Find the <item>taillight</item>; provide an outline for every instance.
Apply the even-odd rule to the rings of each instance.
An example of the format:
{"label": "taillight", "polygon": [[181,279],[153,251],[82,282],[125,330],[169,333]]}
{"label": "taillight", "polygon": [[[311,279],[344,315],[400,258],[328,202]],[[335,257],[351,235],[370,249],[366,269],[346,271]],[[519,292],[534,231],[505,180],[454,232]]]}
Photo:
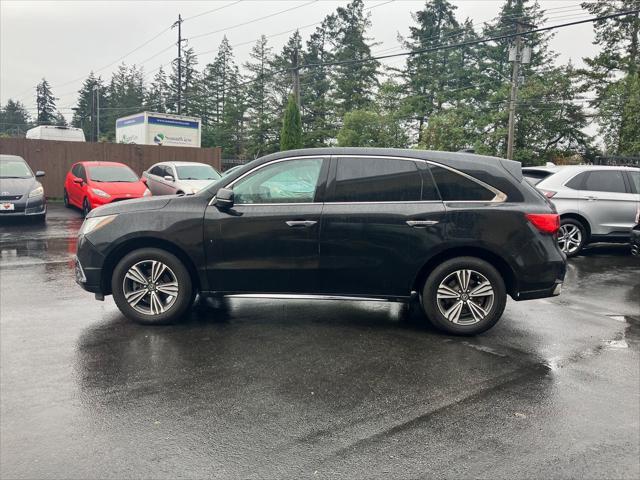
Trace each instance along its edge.
{"label": "taillight", "polygon": [[560,226],[560,218],[558,214],[526,214],[526,218],[540,231],[544,233],[553,234],[557,233]]}
{"label": "taillight", "polygon": [[539,189],[542,194],[547,198],[549,199],[553,197],[554,197],[557,192],[547,190]]}

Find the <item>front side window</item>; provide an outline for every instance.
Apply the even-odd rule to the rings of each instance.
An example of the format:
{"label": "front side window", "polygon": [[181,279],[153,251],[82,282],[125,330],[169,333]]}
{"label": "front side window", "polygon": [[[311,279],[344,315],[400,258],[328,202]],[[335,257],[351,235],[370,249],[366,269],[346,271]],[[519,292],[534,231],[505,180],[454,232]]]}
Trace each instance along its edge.
{"label": "front side window", "polygon": [[415,201],[421,200],[422,190],[422,177],[414,161],[387,158],[347,157],[338,159],[336,173],[335,189],[330,201],[339,202],[392,202]]}
{"label": "front side window", "polygon": [[313,158],[311,159],[300,159],[277,162],[261,168],[238,181],[233,187],[235,204],[301,203],[310,203],[314,201],[319,178],[323,162],[322,158]]}
{"label": "front side window", "polygon": [[625,184],[622,171],[616,170],[602,170],[600,171],[591,171],[585,181],[583,190],[590,191],[608,192],[617,193],[626,193]]}
{"label": "front side window", "polygon": [[110,166],[94,166],[89,169],[89,174],[92,181],[97,182],[114,182],[131,183],[136,182],[139,180],[136,174],[128,167]]}
{"label": "front side window", "polygon": [[495,193],[477,182],[473,180],[448,169],[437,166],[431,166],[430,168],[443,201],[490,201],[497,197]]}
{"label": "front side window", "polygon": [[87,178],[85,168],[83,165],[79,165],[78,168],[78,174],[77,176],[86,182],[87,180]]}

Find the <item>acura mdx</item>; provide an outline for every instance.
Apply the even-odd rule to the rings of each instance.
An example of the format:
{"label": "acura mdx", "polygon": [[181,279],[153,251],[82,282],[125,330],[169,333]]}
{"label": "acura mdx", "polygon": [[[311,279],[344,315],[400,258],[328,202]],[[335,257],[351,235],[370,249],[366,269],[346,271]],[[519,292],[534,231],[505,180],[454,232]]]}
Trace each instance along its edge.
{"label": "acura mdx", "polygon": [[502,316],[507,295],[518,301],[559,295],[565,272],[565,257],[555,241],[560,220],[552,204],[523,178],[520,163],[473,154],[391,149],[327,148],[281,152],[257,159],[190,196],[148,198],[100,207],[90,212],[79,233],[76,269],[77,283],[100,299],[111,293],[119,309],[129,319],[143,323],[171,323],[186,315],[198,293],[201,297],[261,294],[290,297],[303,296],[419,301],[428,319],[439,329],[452,334],[476,334],[491,328]]}

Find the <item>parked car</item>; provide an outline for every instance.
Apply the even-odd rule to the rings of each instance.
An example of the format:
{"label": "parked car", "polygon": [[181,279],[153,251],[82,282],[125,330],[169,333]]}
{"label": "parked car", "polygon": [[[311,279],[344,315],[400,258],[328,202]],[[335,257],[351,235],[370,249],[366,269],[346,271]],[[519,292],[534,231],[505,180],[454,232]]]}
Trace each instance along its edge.
{"label": "parked car", "polygon": [[519,162],[468,154],[393,149],[327,148],[280,152],[255,160],[246,167],[190,196],[150,198],[106,206],[89,214],[81,229],[78,242],[76,276],[78,283],[101,299],[111,293],[124,316],[141,323],[175,322],[187,312],[196,296],[271,294],[289,296],[313,294],[325,298],[355,297],[407,301],[418,297],[427,317],[441,330],[455,334],[475,334],[491,328],[503,314],[507,294],[517,301],[559,295],[565,272],[565,258],[554,239],[560,222],[553,206],[523,179]]}
{"label": "parked car", "polygon": [[114,162],[104,162],[84,161],[74,164],[66,176],[63,195],[64,204],[67,208],[74,206],[80,208],[85,216],[93,209],[99,206],[119,201],[133,199],[152,195],[142,180],[125,164]]}
{"label": "parked car", "polygon": [[43,186],[37,179],[45,176],[44,171],[37,171],[35,175],[25,160],[20,156],[0,154],[0,217],[31,216],[40,221],[45,221],[47,206]]}
{"label": "parked car", "polygon": [[162,162],[154,165],[142,174],[145,179],[148,187],[153,195],[193,194],[212,183],[212,182],[221,178],[221,174],[210,165],[196,162]]}
{"label": "parked car", "polygon": [[636,210],[640,200],[640,167],[587,166],[576,166],[524,168],[524,175],[531,175],[532,171],[550,170],[552,173],[537,183],[536,187],[555,204],[561,219],[561,225],[558,237],[559,246],[568,257],[576,256],[587,244],[595,242],[628,242]]}
{"label": "parked car", "polygon": [[640,256],[640,207],[639,205],[636,215],[635,220],[635,224],[631,232],[631,251],[634,256]]}
{"label": "parked car", "polygon": [[559,166],[539,166],[537,167],[524,167],[522,170],[524,178],[531,184],[535,186],[543,180],[553,174],[559,171],[563,167]]}

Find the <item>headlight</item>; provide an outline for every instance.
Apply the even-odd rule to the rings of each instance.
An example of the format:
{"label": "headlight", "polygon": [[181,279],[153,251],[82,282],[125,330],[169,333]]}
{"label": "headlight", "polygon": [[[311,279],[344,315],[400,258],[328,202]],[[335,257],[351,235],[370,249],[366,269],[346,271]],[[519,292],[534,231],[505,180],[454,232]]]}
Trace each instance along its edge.
{"label": "headlight", "polygon": [[117,217],[117,213],[113,215],[109,215],[103,216],[92,217],[85,219],[79,232],[79,235],[86,235],[103,227],[107,225],[113,221]]}
{"label": "headlight", "polygon": [[143,197],[151,196],[152,195],[150,190],[147,188],[146,188],[143,194]]}
{"label": "headlight", "polygon": [[44,194],[44,190],[42,186],[39,186],[37,187],[29,193],[29,198],[41,196]]}
{"label": "headlight", "polygon": [[98,196],[104,198],[110,198],[110,195],[102,190],[100,189],[95,188],[91,188],[92,192]]}

